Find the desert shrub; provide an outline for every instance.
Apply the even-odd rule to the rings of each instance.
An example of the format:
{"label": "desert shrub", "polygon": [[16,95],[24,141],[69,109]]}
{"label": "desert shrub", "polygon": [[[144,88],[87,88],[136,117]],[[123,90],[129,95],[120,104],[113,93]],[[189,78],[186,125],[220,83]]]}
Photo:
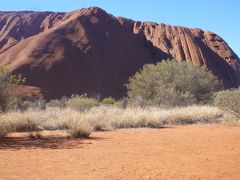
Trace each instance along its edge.
{"label": "desert shrub", "polygon": [[131,106],[137,107],[144,108],[151,104],[150,102],[145,100],[142,96],[137,96],[131,99],[131,104],[130,102]]}
{"label": "desert shrub", "polygon": [[126,97],[123,98],[117,101],[117,104],[116,102],[117,107],[124,109],[126,109],[128,105],[128,101]]}
{"label": "desert shrub", "polygon": [[36,100],[33,102],[29,102],[29,108],[37,110],[45,110],[47,108],[47,104],[45,100],[43,99],[38,99],[40,100]]}
{"label": "desert shrub", "polygon": [[46,101],[42,99],[43,100],[39,100],[35,103],[37,103],[37,108],[40,110],[45,110],[46,108]]}
{"label": "desert shrub", "polygon": [[167,107],[179,106],[183,106],[195,104],[199,103],[204,104],[211,103],[212,101],[213,94],[223,88],[222,82],[217,79],[205,66],[195,65],[191,63],[184,62],[180,62],[173,60],[169,61],[162,61],[161,63],[145,65],[142,70],[129,79],[128,90],[128,94],[130,101],[138,97],[142,97],[143,100],[153,105],[159,105]]}
{"label": "desert shrub", "polygon": [[15,96],[11,97],[10,97],[7,103],[7,110],[18,110],[18,105],[22,103],[21,99],[17,97],[13,97]]}
{"label": "desert shrub", "polygon": [[38,114],[29,112],[10,111],[6,113],[0,115],[0,137],[12,132],[25,132],[36,131],[40,130],[39,127],[40,122],[39,121],[40,117]]}
{"label": "desert shrub", "polygon": [[12,129],[14,129],[15,132],[27,132],[36,131],[40,130],[39,125],[37,121],[34,121],[34,119],[29,119],[27,116],[26,119],[22,119],[22,120],[17,122],[17,120],[15,123],[11,123]]}
{"label": "desert shrub", "polygon": [[89,123],[81,121],[73,121],[75,120],[66,122],[65,127],[66,125],[67,132],[69,133],[71,137],[76,138],[89,138],[90,134],[92,133],[93,129],[90,125]]}
{"label": "desert shrub", "polygon": [[221,109],[229,112],[237,116],[238,117],[240,117],[240,88],[238,89],[234,89],[221,91],[217,93],[216,92],[216,97],[214,98],[214,102],[215,106],[216,106]]}
{"label": "desert shrub", "polygon": [[15,75],[11,75],[10,69],[6,66],[0,66],[0,111],[5,112],[12,104],[15,100],[14,90],[15,90],[16,85],[17,85],[23,82],[24,80],[21,75],[17,76]]}
{"label": "desert shrub", "polygon": [[52,100],[47,103],[47,107],[52,107],[65,108],[67,105],[67,99],[63,99],[63,97],[61,100],[55,99]]}
{"label": "desert shrub", "polygon": [[95,98],[90,98],[85,95],[80,96],[78,95],[76,96],[74,96],[70,98],[67,102],[67,107],[72,108],[72,109],[82,111],[87,110],[95,106],[98,106],[99,104],[98,100],[94,99]]}
{"label": "desert shrub", "polygon": [[30,107],[32,103],[29,101],[25,101],[22,99],[17,97],[13,97],[9,103],[8,108],[9,111],[19,111],[23,112],[28,110]]}
{"label": "desert shrub", "polygon": [[101,102],[102,105],[112,105],[116,103],[116,100],[115,99],[111,97],[108,97],[101,100]]}
{"label": "desert shrub", "polygon": [[14,111],[16,112],[8,112],[0,116],[0,120],[1,122],[5,122],[11,129],[14,132],[22,132],[39,130],[40,118],[40,117],[37,113],[29,111],[30,112],[20,112]]}
{"label": "desert shrub", "polygon": [[16,110],[18,110],[22,112],[27,111],[29,108],[31,104],[30,102],[26,101],[20,101],[22,100],[18,101],[16,106]]}
{"label": "desert shrub", "polygon": [[0,121],[0,138],[3,137],[14,130],[11,129],[11,126],[5,121]]}

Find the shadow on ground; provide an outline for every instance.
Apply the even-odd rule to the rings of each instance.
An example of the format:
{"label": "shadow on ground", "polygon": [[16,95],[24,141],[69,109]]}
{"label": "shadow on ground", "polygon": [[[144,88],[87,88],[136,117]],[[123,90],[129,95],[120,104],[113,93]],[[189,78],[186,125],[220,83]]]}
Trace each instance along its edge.
{"label": "shadow on ground", "polygon": [[0,140],[0,150],[12,150],[31,149],[74,149],[78,148],[80,149],[84,147],[80,145],[88,145],[92,144],[92,141],[99,141],[103,139],[104,138],[95,137],[91,137],[88,139],[74,139],[63,137],[49,137],[38,139],[33,139],[26,137],[6,137],[1,139]]}

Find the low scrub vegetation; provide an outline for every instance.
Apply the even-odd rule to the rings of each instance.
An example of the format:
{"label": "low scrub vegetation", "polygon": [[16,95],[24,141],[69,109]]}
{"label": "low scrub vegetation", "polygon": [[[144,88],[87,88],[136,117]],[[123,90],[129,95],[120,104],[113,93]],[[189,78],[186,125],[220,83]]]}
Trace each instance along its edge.
{"label": "low scrub vegetation", "polygon": [[97,100],[93,98],[88,97],[85,95],[80,95],[82,96],[76,95],[78,96],[74,96],[69,99],[66,104],[67,106],[67,107],[71,108],[75,110],[82,111],[89,109],[95,106],[98,106],[99,104],[98,100]]}
{"label": "low scrub vegetation", "polygon": [[110,108],[103,107],[99,108],[94,108],[87,112],[95,115],[89,119],[92,124],[102,128],[103,129],[134,128],[158,128],[171,125],[198,124],[196,123],[214,123],[218,122],[218,118],[222,117],[222,113],[217,108],[205,106],[192,106],[190,107],[176,108],[172,109],[168,109],[154,108],[154,107],[142,109],[143,108],[130,108],[122,109],[114,107]]}
{"label": "low scrub vegetation", "polygon": [[[240,117],[240,89],[217,92],[222,88],[222,82],[217,79],[214,75],[203,66],[199,66],[183,62],[171,61],[164,61],[155,65],[147,65],[138,73],[129,80],[128,89],[128,97],[117,101],[111,97],[104,98],[101,101],[84,95],[75,95],[68,99],[63,97],[61,100],[52,100],[48,103],[43,100],[39,100],[35,102],[23,102],[18,99],[10,100],[12,91],[14,86],[22,81],[22,77],[11,76],[7,68],[0,68],[0,107],[3,113],[0,114],[0,138],[11,132],[39,132],[43,130],[66,130],[72,138],[88,138],[93,131],[100,131],[124,128],[159,128],[174,125],[199,124],[203,124],[226,122],[223,112],[227,111]],[[10,103],[16,104],[9,113],[6,110]],[[214,97],[214,103],[216,107],[210,106]],[[217,91],[216,96],[213,96]]]}
{"label": "low scrub vegetation", "polygon": [[144,109],[129,107],[125,109],[114,106],[101,106],[89,109],[85,111],[80,111],[68,108],[63,109],[57,108],[48,108],[45,110],[37,110],[31,109],[24,112],[11,112],[0,115],[0,136],[3,136],[10,132],[27,131],[53,130],[62,129],[66,129],[70,136],[77,138],[86,138],[95,130],[109,130],[123,128],[158,128],[173,125],[195,124],[204,123],[218,123],[223,114],[219,109],[209,106],[194,106],[170,109],[153,108],[153,107]]}
{"label": "low scrub vegetation", "polygon": [[20,84],[20,83],[24,82],[25,79],[20,75],[19,76],[13,75],[11,75],[11,73],[10,69],[6,66],[0,66],[0,112],[4,112],[6,111],[13,106],[15,106],[17,101],[16,102],[16,97],[14,96],[14,92],[16,85]]}
{"label": "low scrub vegetation", "polygon": [[239,118],[240,118],[240,87],[239,89],[235,89],[227,90],[216,93],[216,98],[215,96],[214,102],[215,106],[225,111],[227,111],[235,115]]}
{"label": "low scrub vegetation", "polygon": [[93,126],[92,128],[91,124],[86,121],[73,120],[65,122],[65,126],[70,136],[76,138],[88,138],[92,132],[93,130]]}
{"label": "low scrub vegetation", "polygon": [[109,97],[102,99],[101,102],[102,105],[112,105],[116,103],[115,99],[111,97]]}
{"label": "low scrub vegetation", "polygon": [[12,132],[11,126],[5,121],[1,121],[0,119],[0,138],[6,135],[11,132]]}
{"label": "low scrub vegetation", "polygon": [[47,107],[52,107],[61,108],[65,108],[67,105],[67,100],[69,100],[65,97],[61,98],[63,99],[57,100],[59,99],[54,99],[50,101],[47,103]]}

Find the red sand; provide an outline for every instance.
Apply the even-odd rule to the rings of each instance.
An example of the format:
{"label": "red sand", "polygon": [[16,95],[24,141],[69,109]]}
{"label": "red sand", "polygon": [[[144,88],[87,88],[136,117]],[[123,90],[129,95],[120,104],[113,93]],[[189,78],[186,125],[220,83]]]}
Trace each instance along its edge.
{"label": "red sand", "polygon": [[98,132],[92,134],[92,139],[88,140],[76,140],[66,139],[63,133],[57,134],[58,138],[54,137],[44,136],[42,140],[32,140],[24,137],[25,133],[19,133],[13,134],[8,139],[0,140],[0,180],[19,180],[23,179],[36,180],[40,179],[63,180],[71,179],[98,180],[108,179],[115,180],[124,180],[129,179],[134,180],[149,179],[153,180],[160,179],[218,179],[240,180],[240,127],[226,126],[182,126],[162,129],[150,129],[120,130],[109,132]]}

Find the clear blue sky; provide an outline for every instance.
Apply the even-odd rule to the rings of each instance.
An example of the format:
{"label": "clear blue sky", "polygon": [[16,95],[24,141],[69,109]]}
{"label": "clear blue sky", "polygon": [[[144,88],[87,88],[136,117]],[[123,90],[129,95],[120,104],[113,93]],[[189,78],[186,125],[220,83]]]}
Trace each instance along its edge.
{"label": "clear blue sky", "polygon": [[203,0],[199,1],[193,0],[117,0],[52,0],[2,0],[0,8],[0,11],[4,11],[9,10],[13,11],[20,10],[47,11],[60,11],[67,12],[86,7],[93,6],[97,6],[116,16],[122,16],[134,19],[134,20],[151,21],[173,25],[179,25],[189,27],[199,27],[205,30],[209,30],[215,32],[225,39],[233,50],[240,56],[240,0]]}

